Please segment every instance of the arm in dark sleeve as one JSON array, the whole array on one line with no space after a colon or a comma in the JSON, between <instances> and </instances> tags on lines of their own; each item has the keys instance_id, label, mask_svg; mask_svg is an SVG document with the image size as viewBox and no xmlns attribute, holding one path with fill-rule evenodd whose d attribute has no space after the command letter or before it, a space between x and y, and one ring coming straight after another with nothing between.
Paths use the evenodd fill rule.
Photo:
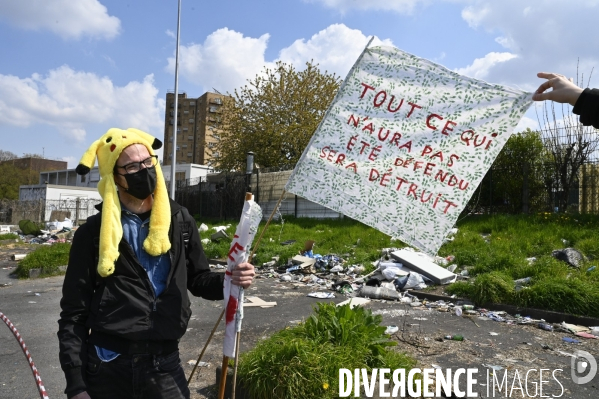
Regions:
<instances>
[{"instance_id":1,"label":"arm in dark sleeve","mask_svg":"<svg viewBox=\"0 0 599 399\"><path fill-rule=\"evenodd\" d=\"M188 212L183 212L184 218L191 223L190 233L191 233L187 249L187 256L188 290L195 296L210 300L223 300L223 295L224 273L210 272L209 264L203 249L197 227L194 219L190 216Z\"/></svg>"},{"instance_id":2,"label":"arm in dark sleeve","mask_svg":"<svg viewBox=\"0 0 599 399\"><path fill-rule=\"evenodd\" d=\"M65 392L69 398L86 390L84 378L87 359L87 344L88 328L86 324L89 312L89 308L95 287L90 279L90 265L94 265L94 245L90 230L86 223L77 230L74 236L70 252L69 261L63 285L62 294L60 305L62 310L60 314L58 335L59 345L59 357L62 369L65 375L67 384Z\"/></svg>"},{"instance_id":3,"label":"arm in dark sleeve","mask_svg":"<svg viewBox=\"0 0 599 399\"><path fill-rule=\"evenodd\" d=\"M599 89L592 89L586 88L580 95L573 109L573 113L580 115L580 122L586 126L592 125L594 128L599 129Z\"/></svg>"}]
</instances>

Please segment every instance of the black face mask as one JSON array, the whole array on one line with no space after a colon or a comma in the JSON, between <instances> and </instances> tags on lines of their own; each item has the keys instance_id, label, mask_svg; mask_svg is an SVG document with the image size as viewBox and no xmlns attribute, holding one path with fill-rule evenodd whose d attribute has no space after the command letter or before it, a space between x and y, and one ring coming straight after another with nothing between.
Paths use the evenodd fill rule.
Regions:
<instances>
[{"instance_id":1,"label":"black face mask","mask_svg":"<svg viewBox=\"0 0 599 399\"><path fill-rule=\"evenodd\" d=\"M125 174L124 176L128 186L127 193L141 200L145 199L153 193L156 187L156 183L157 179L155 166L150 168L144 168L135 173L129 174Z\"/></svg>"}]
</instances>

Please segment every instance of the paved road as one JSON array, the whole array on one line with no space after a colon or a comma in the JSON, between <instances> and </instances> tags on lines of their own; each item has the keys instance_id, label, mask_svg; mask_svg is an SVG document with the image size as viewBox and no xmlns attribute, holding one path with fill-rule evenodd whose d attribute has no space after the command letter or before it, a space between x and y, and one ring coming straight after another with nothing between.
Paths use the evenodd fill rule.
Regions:
<instances>
[{"instance_id":1,"label":"paved road","mask_svg":"<svg viewBox=\"0 0 599 399\"><path fill-rule=\"evenodd\" d=\"M556 374L565 391L561 398L584 398L595 399L599 397L599 375L587 385L575 385L570 378L570 358L556 351L571 352L581 348L599 358L599 340L585 341L579 346L562 342L563 333L551 333L529 326L509 326L505 324L474 319L476 323L450 314L427 310L416 310L397 303L373 301L367 307L382 315L384 325L397 325L401 330L393 336L399 341L400 348L418 359L419 367L426 368L436 365L445 368L477 367L479 371L479 383L485 383L486 370L483 364L507 368L510 389L517 369L524 387L524 376L529 369L560 369L564 371ZM0 288L0 310L8 316L22 335L40 372L50 398L63 397L64 382L58 361L58 347L56 336L59 303L63 278L57 277L35 280L15 280L8 275L13 270L5 268L16 264L9 260L10 250L0 250L0 283L12 282L11 286ZM308 316L317 300L306 296L315 287L297 286L266 278L258 280L246 295L255 295L267 301L276 301L278 306L271 308L246 308L241 347L242 351L249 349L259 340ZM39 397L32 375L24 356L11 332L0 323L0 398L27 399ZM212 302L194 298L192 302L193 315L187 332L180 344L181 358L188 374L192 369L186 362L196 358L222 310L222 302ZM214 398L215 367L220 364L223 329L221 325L203 360L211 364L210 368L202 368L199 376L191 383L192 399ZM545 374L544 395L560 396L561 388L549 374ZM447 334L462 334L468 339L463 342L445 341L439 342L434 339ZM532 397L539 375L532 372L527 383ZM481 385L476 391L486 398L486 385ZM519 391L513 391L511 397L528 397L519 395ZM549 345L553 350L542 349L542 345ZM339 302L345 298L338 297L332 301Z\"/></svg>"}]
</instances>

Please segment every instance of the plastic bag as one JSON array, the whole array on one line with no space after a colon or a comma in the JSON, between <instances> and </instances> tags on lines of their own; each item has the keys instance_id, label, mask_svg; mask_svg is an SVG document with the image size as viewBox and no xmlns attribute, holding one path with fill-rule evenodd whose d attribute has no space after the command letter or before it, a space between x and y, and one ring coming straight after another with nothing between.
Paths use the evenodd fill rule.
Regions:
<instances>
[{"instance_id":1,"label":"plastic bag","mask_svg":"<svg viewBox=\"0 0 599 399\"><path fill-rule=\"evenodd\" d=\"M427 287L424 281L423 276L418 273L414 272L410 272L407 276L397 278L394 282L397 289L422 289Z\"/></svg>"},{"instance_id":2,"label":"plastic bag","mask_svg":"<svg viewBox=\"0 0 599 399\"><path fill-rule=\"evenodd\" d=\"M388 267L382 270L383 277L384 276L387 280L391 280L395 279L398 274L400 274L400 269L397 267Z\"/></svg>"}]
</instances>

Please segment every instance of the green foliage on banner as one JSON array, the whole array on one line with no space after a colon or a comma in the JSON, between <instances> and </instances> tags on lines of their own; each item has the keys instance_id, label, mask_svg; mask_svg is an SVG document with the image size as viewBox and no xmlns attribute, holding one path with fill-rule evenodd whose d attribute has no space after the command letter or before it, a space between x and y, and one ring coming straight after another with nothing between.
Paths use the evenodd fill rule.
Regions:
<instances>
[{"instance_id":1,"label":"green foliage on banner","mask_svg":"<svg viewBox=\"0 0 599 399\"><path fill-rule=\"evenodd\" d=\"M245 170L247 152L251 151L255 153L255 164L262 168L277 167L296 164L339 88L340 80L336 75L320 71L317 64L307 63L304 70L296 70L292 65L278 62L273 69L266 68L245 86L235 90L233 97L226 97L221 110L221 126L220 141L216 144L215 151L219 154L217 167L222 170Z\"/></svg>"}]
</instances>

